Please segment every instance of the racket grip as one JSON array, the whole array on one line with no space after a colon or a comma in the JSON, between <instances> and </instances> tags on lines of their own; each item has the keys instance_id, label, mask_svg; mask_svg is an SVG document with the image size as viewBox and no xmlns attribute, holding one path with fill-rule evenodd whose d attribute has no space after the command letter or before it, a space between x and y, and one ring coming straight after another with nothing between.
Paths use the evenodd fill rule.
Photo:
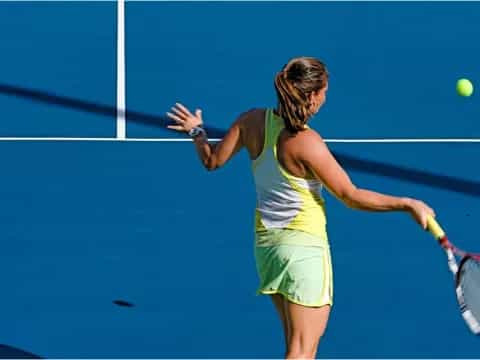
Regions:
<instances>
[{"instance_id":1,"label":"racket grip","mask_svg":"<svg viewBox=\"0 0 480 360\"><path fill-rule=\"evenodd\" d=\"M445 233L441 227L433 217L429 216L427 218L427 230L438 240L439 240L445 237Z\"/></svg>"}]
</instances>

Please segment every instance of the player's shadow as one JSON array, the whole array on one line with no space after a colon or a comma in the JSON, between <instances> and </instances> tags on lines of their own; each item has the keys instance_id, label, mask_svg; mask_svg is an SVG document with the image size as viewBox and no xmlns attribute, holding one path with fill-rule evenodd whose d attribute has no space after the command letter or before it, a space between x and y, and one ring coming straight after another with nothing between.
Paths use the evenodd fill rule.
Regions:
<instances>
[{"instance_id":1,"label":"player's shadow","mask_svg":"<svg viewBox=\"0 0 480 360\"><path fill-rule=\"evenodd\" d=\"M347 169L395 179L447 190L472 196L480 197L480 182L425 171L386 163L373 160L367 160L335 151L334 155L339 162ZM8 84L0 83L0 95L12 96L35 102L52 105L104 116L111 119L115 120L117 116L117 108L114 106L96 103L80 99L59 95L46 91L16 86ZM131 110L127 110L125 114L128 121L158 128L165 128L170 122L166 116L145 113ZM221 138L225 132L221 129L210 127L206 127L207 132L211 138Z\"/></svg>"},{"instance_id":2,"label":"player's shadow","mask_svg":"<svg viewBox=\"0 0 480 360\"><path fill-rule=\"evenodd\" d=\"M40 103L47 104L98 115L115 120L118 115L126 116L127 120L136 123L154 127L166 128L171 122L166 116L162 115L149 114L142 112L130 110L126 110L124 113L118 112L116 106L95 103L90 101L59 95L46 91L16 86L8 84L0 83L0 94L24 99ZM221 138L224 132L219 129L210 127L208 133L213 138Z\"/></svg>"},{"instance_id":3,"label":"player's shadow","mask_svg":"<svg viewBox=\"0 0 480 360\"><path fill-rule=\"evenodd\" d=\"M17 348L2 344L0 344L0 359L41 359L43 358L39 356L23 350L21 350Z\"/></svg>"},{"instance_id":4,"label":"player's shadow","mask_svg":"<svg viewBox=\"0 0 480 360\"><path fill-rule=\"evenodd\" d=\"M412 168L399 166L372 160L367 160L341 153L333 152L335 157L342 166L348 169L370 174L392 178L413 183L425 185L468 195L473 196L480 197L480 182L440 174Z\"/></svg>"}]
</instances>

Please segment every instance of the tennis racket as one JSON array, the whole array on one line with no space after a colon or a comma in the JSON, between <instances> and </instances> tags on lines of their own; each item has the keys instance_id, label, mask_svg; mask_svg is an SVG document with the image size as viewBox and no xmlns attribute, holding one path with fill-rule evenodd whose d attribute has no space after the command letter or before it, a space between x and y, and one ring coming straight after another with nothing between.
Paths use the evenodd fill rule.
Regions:
<instances>
[{"instance_id":1,"label":"tennis racket","mask_svg":"<svg viewBox=\"0 0 480 360\"><path fill-rule=\"evenodd\" d=\"M428 217L427 222L427 228L436 239L445 251L448 262L448 267L454 276L456 295L462 316L470 330L475 334L480 335L480 254L476 254L468 253L458 248L451 243L440 226L432 217ZM458 263L456 257L460 258Z\"/></svg>"}]
</instances>

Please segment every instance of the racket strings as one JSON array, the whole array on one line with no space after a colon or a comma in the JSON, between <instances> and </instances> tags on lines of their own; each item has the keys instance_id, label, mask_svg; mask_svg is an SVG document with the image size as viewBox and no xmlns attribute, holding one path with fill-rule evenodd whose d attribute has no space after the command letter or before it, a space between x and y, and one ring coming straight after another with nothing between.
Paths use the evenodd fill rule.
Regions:
<instances>
[{"instance_id":1,"label":"racket strings","mask_svg":"<svg viewBox=\"0 0 480 360\"><path fill-rule=\"evenodd\" d=\"M475 334L480 334L480 261L478 258L468 255L462 261L460 265L457 280L457 294L463 316L467 324Z\"/></svg>"}]
</instances>

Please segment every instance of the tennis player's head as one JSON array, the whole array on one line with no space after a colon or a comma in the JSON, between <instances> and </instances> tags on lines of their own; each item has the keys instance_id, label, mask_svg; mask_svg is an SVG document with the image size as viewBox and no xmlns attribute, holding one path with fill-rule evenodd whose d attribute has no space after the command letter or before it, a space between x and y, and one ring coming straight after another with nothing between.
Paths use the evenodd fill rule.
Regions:
<instances>
[{"instance_id":1,"label":"tennis player's head","mask_svg":"<svg viewBox=\"0 0 480 360\"><path fill-rule=\"evenodd\" d=\"M278 100L278 107L279 115L284 119L286 128L291 132L294 133L304 130L309 118L317 112L325 101L328 84L328 72L325 65L317 59L310 57L299 57L290 60L276 76L274 82Z\"/></svg>"}]
</instances>

